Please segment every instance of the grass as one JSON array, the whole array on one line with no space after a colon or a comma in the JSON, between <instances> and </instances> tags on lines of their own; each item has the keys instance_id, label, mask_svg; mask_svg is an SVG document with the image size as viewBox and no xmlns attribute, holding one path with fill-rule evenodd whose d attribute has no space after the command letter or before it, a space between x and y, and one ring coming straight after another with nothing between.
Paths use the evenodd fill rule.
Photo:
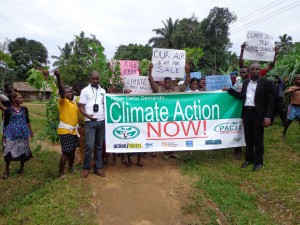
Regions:
<instances>
[{"instance_id":1,"label":"grass","mask_svg":"<svg viewBox=\"0 0 300 225\"><path fill-rule=\"evenodd\" d=\"M46 104L44 103L40 103L38 104L30 102L31 103L24 103L24 107L25 105L29 110L30 117L37 117L41 118L44 117L45 119L46 115Z\"/></svg>"},{"instance_id":2,"label":"grass","mask_svg":"<svg viewBox=\"0 0 300 225\"><path fill-rule=\"evenodd\" d=\"M223 220L228 224L298 224L300 220L300 163L300 148L299 143L300 129L298 124L295 121L288 130L288 136L286 141L282 140L281 135L283 128L277 123L265 130L265 160L264 167L258 172L252 172L251 168L241 169L240 166L243 161L233 159L233 150L199 151L184 159L182 166L184 173L196 179L194 183L194 190L191 196L191 203L184 208L187 213L192 213L197 216L197 220L201 224L216 224L217 220ZM206 219L201 221L201 217Z\"/></svg>"},{"instance_id":3,"label":"grass","mask_svg":"<svg viewBox=\"0 0 300 225\"><path fill-rule=\"evenodd\" d=\"M282 140L281 136L282 128L277 120L273 126L265 130L265 165L259 172L252 172L251 168L241 169L242 160L233 160L233 149L195 152L191 155L182 159L182 172L194 179L193 190L190 194L190 201L184 208L185 213L193 214L195 219L189 224L193 225L206 224L252 224L265 225L274 224L299 224L300 218L300 147L299 143L300 127L298 123L294 122L289 129L286 141ZM81 179L78 174L69 174L66 179L57 179L58 162L60 155L52 151L40 150L40 146L32 147L34 158L25 164L25 174L21 176L17 175L18 163L12 162L11 177L6 180L0 180L0 224L86 224L84 225L95 224L96 218L95 211L91 205L92 193L90 185ZM34 105L30 103L29 110L32 127L37 138L45 128L44 107ZM4 162L0 159L0 169L4 168Z\"/></svg>"},{"instance_id":4,"label":"grass","mask_svg":"<svg viewBox=\"0 0 300 225\"><path fill-rule=\"evenodd\" d=\"M82 180L77 173L69 173L66 179L58 179L58 165L60 154L53 151L41 150L41 146L32 144L33 154L34 157L25 164L25 173L21 176L16 173L19 167L17 162L11 162L11 177L6 180L0 180L0 224L18 225L21 224L31 225L40 224L75 224L84 224L91 225L96 224L96 212L93 208L91 202L92 196L92 190L88 182ZM30 105L28 110L35 112L30 115L31 123L35 136L38 137L44 129L46 124L45 117L42 113L45 108L40 106ZM0 159L0 164L1 172L4 167L4 162Z\"/></svg>"}]
</instances>

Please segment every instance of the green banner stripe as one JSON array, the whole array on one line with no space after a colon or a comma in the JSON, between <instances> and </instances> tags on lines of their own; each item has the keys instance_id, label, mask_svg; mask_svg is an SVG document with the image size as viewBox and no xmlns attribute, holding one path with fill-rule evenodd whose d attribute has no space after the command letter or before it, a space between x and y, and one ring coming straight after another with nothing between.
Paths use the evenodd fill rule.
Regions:
<instances>
[{"instance_id":1,"label":"green banner stripe","mask_svg":"<svg viewBox=\"0 0 300 225\"><path fill-rule=\"evenodd\" d=\"M151 122L182 121L199 120L231 119L229 118L240 118L241 115L242 101L239 100L233 97L226 92L202 92L198 93L182 93L162 94L140 95L116 95L106 94L106 117L107 123L128 123Z\"/></svg>"}]
</instances>

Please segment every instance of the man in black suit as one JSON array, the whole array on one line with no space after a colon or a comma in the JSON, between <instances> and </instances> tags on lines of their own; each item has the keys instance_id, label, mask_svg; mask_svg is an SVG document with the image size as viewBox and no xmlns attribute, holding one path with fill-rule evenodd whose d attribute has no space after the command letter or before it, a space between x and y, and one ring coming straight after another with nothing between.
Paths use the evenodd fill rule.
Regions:
<instances>
[{"instance_id":1,"label":"man in black suit","mask_svg":"<svg viewBox=\"0 0 300 225\"><path fill-rule=\"evenodd\" d=\"M222 89L228 91L228 93L234 96L243 100L242 118L243 118L244 129L246 145L246 156L245 154L246 161L242 164L241 168L246 168L250 164L254 164L253 171L259 170L263 165L264 143L264 127L267 127L271 125L271 120L274 109L274 105L275 97L273 86L271 81L266 79L259 76L260 72L260 65L257 63L252 63L249 68L250 72L250 78L246 79L243 84L241 93L237 91L232 88L226 89L228 88Z\"/></svg>"}]
</instances>

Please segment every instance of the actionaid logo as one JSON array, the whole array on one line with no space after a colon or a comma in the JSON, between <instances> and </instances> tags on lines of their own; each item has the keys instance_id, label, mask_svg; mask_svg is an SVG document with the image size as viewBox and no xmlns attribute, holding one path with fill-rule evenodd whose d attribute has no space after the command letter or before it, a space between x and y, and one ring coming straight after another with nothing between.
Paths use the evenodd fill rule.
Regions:
<instances>
[{"instance_id":1,"label":"actionaid logo","mask_svg":"<svg viewBox=\"0 0 300 225\"><path fill-rule=\"evenodd\" d=\"M136 127L128 125L124 126L120 126L114 129L113 131L113 135L118 138L121 139L131 139L135 138L140 135L140 130Z\"/></svg>"},{"instance_id":2,"label":"actionaid logo","mask_svg":"<svg viewBox=\"0 0 300 225\"><path fill-rule=\"evenodd\" d=\"M218 125L214 127L214 131L222 133L238 133L242 132L242 123L240 122L232 122L230 123L224 123L218 124Z\"/></svg>"}]
</instances>

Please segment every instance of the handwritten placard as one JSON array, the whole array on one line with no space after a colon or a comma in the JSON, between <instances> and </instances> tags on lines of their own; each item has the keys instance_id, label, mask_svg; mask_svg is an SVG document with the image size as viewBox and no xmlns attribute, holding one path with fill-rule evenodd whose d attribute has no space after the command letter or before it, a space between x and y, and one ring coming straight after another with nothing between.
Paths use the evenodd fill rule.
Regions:
<instances>
[{"instance_id":1,"label":"handwritten placard","mask_svg":"<svg viewBox=\"0 0 300 225\"><path fill-rule=\"evenodd\" d=\"M195 78L200 79L201 77L201 72L199 71L197 72L191 72L190 74L191 78Z\"/></svg>"},{"instance_id":2,"label":"handwritten placard","mask_svg":"<svg viewBox=\"0 0 300 225\"><path fill-rule=\"evenodd\" d=\"M124 90L126 89L130 89L132 92L133 93L145 94L152 93L152 90L149 83L148 76L135 76L125 75L127 76L123 76Z\"/></svg>"},{"instance_id":3,"label":"handwritten placard","mask_svg":"<svg viewBox=\"0 0 300 225\"><path fill-rule=\"evenodd\" d=\"M182 50L169 49L153 48L152 57L153 68L152 71L152 75L155 80L157 80L156 77L171 77L172 79L179 78L183 78L184 76L185 70L185 66L186 52Z\"/></svg>"},{"instance_id":4,"label":"handwritten placard","mask_svg":"<svg viewBox=\"0 0 300 225\"><path fill-rule=\"evenodd\" d=\"M274 37L263 32L252 31L248 31L247 33L247 37L246 41L247 45L245 48L244 55L243 59L262 61L273 61L275 53L274 48L275 46Z\"/></svg>"},{"instance_id":5,"label":"handwritten placard","mask_svg":"<svg viewBox=\"0 0 300 225\"><path fill-rule=\"evenodd\" d=\"M120 64L120 68L121 76L131 75L138 76L139 76L139 61L135 60L118 60Z\"/></svg>"},{"instance_id":6,"label":"handwritten placard","mask_svg":"<svg viewBox=\"0 0 300 225\"><path fill-rule=\"evenodd\" d=\"M206 76L206 87L207 91L210 91L221 90L225 87L232 87L232 83L231 80L230 75L213 75L211 76Z\"/></svg>"}]
</instances>

